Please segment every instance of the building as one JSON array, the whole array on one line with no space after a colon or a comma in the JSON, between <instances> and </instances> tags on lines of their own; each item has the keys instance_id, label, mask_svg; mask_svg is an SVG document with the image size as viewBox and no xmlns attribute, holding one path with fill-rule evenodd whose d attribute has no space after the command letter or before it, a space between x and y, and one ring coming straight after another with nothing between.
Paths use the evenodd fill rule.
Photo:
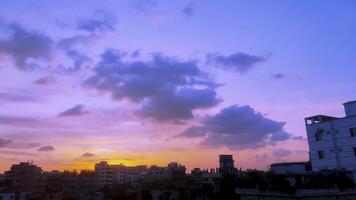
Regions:
<instances>
[{"instance_id":1,"label":"building","mask_svg":"<svg viewBox=\"0 0 356 200\"><path fill-rule=\"evenodd\" d=\"M231 155L219 155L219 171L222 173L235 173L237 171L234 165L234 163L233 156Z\"/></svg>"},{"instance_id":2,"label":"building","mask_svg":"<svg viewBox=\"0 0 356 200\"><path fill-rule=\"evenodd\" d=\"M99 188L110 187L115 184L132 184L134 183L143 177L147 172L147 166L143 165L137 166L126 166L121 164L119 165L111 165L109 164L105 161L101 161L100 163L96 163L95 166L95 171L98 177L99 184Z\"/></svg>"},{"instance_id":3,"label":"building","mask_svg":"<svg viewBox=\"0 0 356 200\"><path fill-rule=\"evenodd\" d=\"M166 169L167 171L167 175L170 180L180 179L181 178L185 177L186 172L186 168L185 166L180 164L176 162L173 162L169 163Z\"/></svg>"},{"instance_id":4,"label":"building","mask_svg":"<svg viewBox=\"0 0 356 200\"><path fill-rule=\"evenodd\" d=\"M95 171L97 174L100 188L111 186L114 182L116 177L115 176L115 171L120 171L121 167L122 169L121 165L109 165L106 161L102 161L100 162L95 164Z\"/></svg>"},{"instance_id":5,"label":"building","mask_svg":"<svg viewBox=\"0 0 356 200\"><path fill-rule=\"evenodd\" d=\"M98 174L93 171L86 170L82 170L80 174L78 176L78 200L94 200L96 196L96 192L97 192L99 188L99 184L97 175Z\"/></svg>"},{"instance_id":6,"label":"building","mask_svg":"<svg viewBox=\"0 0 356 200\"><path fill-rule=\"evenodd\" d=\"M79 181L78 175L76 171L65 171L61 173L61 181L62 185L60 187L63 189L61 190L63 193L63 199L77 199L78 195ZM57 188L55 179L52 188ZM51 186L50 187L51 189Z\"/></svg>"},{"instance_id":7,"label":"building","mask_svg":"<svg viewBox=\"0 0 356 200\"><path fill-rule=\"evenodd\" d=\"M319 115L309 117L305 119L308 140L310 152L310 158L313 171L319 171L325 169L343 169L351 171L356 171L356 101L344 103L344 105L346 116L341 118L331 116Z\"/></svg>"},{"instance_id":8,"label":"building","mask_svg":"<svg viewBox=\"0 0 356 200\"><path fill-rule=\"evenodd\" d=\"M302 174L306 173L306 162L288 162L284 163L275 163L271 165L271 171L275 174Z\"/></svg>"},{"instance_id":9,"label":"building","mask_svg":"<svg viewBox=\"0 0 356 200\"><path fill-rule=\"evenodd\" d=\"M4 186L13 192L36 193L44 192L45 188L46 181L45 177L42 172L42 169L39 167L30 162L21 162L21 163L13 165L11 167L10 171L5 172L4 182Z\"/></svg>"},{"instance_id":10,"label":"building","mask_svg":"<svg viewBox=\"0 0 356 200\"><path fill-rule=\"evenodd\" d=\"M0 192L0 200L15 200L15 193L9 193L3 192L5 193Z\"/></svg>"}]
</instances>

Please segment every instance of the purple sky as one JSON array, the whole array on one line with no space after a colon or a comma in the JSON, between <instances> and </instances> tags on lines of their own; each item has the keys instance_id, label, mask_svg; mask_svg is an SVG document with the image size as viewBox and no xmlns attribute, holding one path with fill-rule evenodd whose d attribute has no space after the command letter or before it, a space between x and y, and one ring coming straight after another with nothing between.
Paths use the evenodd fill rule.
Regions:
<instances>
[{"instance_id":1,"label":"purple sky","mask_svg":"<svg viewBox=\"0 0 356 200\"><path fill-rule=\"evenodd\" d=\"M356 99L356 56L356 17L354 1L294 1L276 0L265 2L257 1L216 1L204 0L160 1L156 0L106 1L19 1L0 2L0 138L0 171L8 169L12 162L31 160L47 169L70 169L91 168L96 161L107 160L112 163L165 165L169 161L179 161L189 167L216 167L219 153L229 153L234 154L238 168L265 168L272 162L308 160L308 151L303 117L318 114L343 116L342 103Z\"/></svg>"}]
</instances>

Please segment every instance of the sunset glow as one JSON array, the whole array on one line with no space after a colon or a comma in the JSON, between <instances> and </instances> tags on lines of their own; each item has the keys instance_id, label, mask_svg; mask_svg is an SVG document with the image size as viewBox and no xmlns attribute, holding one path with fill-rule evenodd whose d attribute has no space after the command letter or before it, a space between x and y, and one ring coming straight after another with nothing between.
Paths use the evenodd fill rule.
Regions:
<instances>
[{"instance_id":1,"label":"sunset glow","mask_svg":"<svg viewBox=\"0 0 356 200\"><path fill-rule=\"evenodd\" d=\"M185 165L189 171L194 168L217 168L219 154L233 154L237 169L267 169L271 163L289 161L308 161L308 151L304 118L319 114L343 116L342 103L356 99L356 42L356 1L344 1L343 5L335 1L259 1L255 0L241 1L230 0L224 1L199 0L167 1L152 0L94 1L0 1L0 172L8 170L13 163L32 161L46 170L70 170L93 169L95 163L105 160L111 164L164 166L174 161Z\"/></svg>"}]
</instances>

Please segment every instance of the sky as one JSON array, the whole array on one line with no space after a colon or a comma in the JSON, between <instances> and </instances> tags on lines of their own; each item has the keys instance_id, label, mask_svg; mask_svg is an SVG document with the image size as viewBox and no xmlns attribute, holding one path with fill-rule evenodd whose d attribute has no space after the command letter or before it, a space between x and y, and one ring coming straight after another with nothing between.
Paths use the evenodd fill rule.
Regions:
<instances>
[{"instance_id":1,"label":"sky","mask_svg":"<svg viewBox=\"0 0 356 200\"><path fill-rule=\"evenodd\" d=\"M349 0L336 1L304 0L241 1L237 0L216 1L210 0L144 0L68 1L1 0L0 8L0 172L8 170L13 162L32 161L46 170L92 169L95 162L106 160L113 164L138 165L163 165L175 161L185 165L189 170L195 167L206 168L218 167L218 154L233 154L237 168L248 169L267 169L272 162L308 161L308 147L304 122L305 117L320 114L344 117L342 103L356 99L356 20L356 2Z\"/></svg>"}]
</instances>

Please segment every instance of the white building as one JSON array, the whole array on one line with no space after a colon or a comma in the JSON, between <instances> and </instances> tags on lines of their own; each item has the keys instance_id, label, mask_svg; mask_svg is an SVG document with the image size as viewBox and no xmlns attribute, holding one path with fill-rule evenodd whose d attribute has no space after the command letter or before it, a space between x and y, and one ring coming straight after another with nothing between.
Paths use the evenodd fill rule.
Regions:
<instances>
[{"instance_id":1,"label":"white building","mask_svg":"<svg viewBox=\"0 0 356 200\"><path fill-rule=\"evenodd\" d=\"M344 103L346 116L341 118L329 116L321 115L312 116L305 119L308 140L310 152L310 158L313 171L319 171L323 169L344 169L356 172L356 101Z\"/></svg>"}]
</instances>

